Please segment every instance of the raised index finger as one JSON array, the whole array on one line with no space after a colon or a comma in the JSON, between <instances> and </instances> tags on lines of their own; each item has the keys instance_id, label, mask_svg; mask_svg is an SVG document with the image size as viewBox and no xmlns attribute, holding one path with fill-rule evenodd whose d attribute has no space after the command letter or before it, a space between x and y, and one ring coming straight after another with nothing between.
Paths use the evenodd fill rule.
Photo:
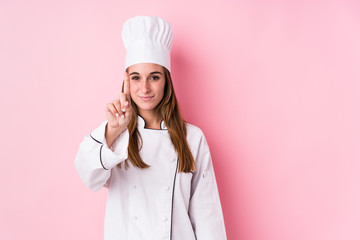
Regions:
<instances>
[{"instance_id":1,"label":"raised index finger","mask_svg":"<svg viewBox=\"0 0 360 240\"><path fill-rule=\"evenodd\" d=\"M124 93L128 96L130 96L130 83L129 76L127 72L125 72L124 87Z\"/></svg>"}]
</instances>

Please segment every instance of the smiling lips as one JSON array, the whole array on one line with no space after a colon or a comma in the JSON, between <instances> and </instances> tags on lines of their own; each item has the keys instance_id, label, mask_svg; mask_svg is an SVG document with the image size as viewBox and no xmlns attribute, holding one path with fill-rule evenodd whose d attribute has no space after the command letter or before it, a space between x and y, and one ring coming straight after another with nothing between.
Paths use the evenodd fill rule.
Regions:
<instances>
[{"instance_id":1,"label":"smiling lips","mask_svg":"<svg viewBox=\"0 0 360 240\"><path fill-rule=\"evenodd\" d=\"M152 96L143 96L145 97L138 96L144 101L148 101L152 99L154 97Z\"/></svg>"}]
</instances>

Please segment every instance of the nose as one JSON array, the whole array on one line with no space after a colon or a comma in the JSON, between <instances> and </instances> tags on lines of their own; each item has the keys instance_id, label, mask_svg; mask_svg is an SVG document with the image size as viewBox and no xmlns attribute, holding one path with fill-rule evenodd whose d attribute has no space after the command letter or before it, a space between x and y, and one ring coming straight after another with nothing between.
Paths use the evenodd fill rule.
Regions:
<instances>
[{"instance_id":1,"label":"nose","mask_svg":"<svg viewBox=\"0 0 360 240\"><path fill-rule=\"evenodd\" d=\"M144 80L141 85L141 91L142 93L146 93L150 92L150 88L149 84L147 80Z\"/></svg>"}]
</instances>

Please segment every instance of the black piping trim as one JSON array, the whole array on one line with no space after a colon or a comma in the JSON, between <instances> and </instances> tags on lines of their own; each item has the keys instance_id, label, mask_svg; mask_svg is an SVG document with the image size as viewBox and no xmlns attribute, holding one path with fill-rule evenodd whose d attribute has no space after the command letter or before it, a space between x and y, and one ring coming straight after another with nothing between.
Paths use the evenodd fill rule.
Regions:
<instances>
[{"instance_id":1,"label":"black piping trim","mask_svg":"<svg viewBox=\"0 0 360 240\"><path fill-rule=\"evenodd\" d=\"M144 118L139 114L137 115L142 118L144 122L144 126L143 129L153 130L157 131L161 130L166 131L168 130L166 126L166 128L162 128L162 124L164 121L163 119L160 124L160 129L158 129L146 128L145 125L146 123Z\"/></svg>"},{"instance_id":2,"label":"black piping trim","mask_svg":"<svg viewBox=\"0 0 360 240\"><path fill-rule=\"evenodd\" d=\"M103 145L101 145L100 150L100 162L102 166L105 170L109 170L110 169L106 169L103 164L101 154Z\"/></svg>"},{"instance_id":3,"label":"black piping trim","mask_svg":"<svg viewBox=\"0 0 360 240\"><path fill-rule=\"evenodd\" d=\"M170 234L170 240L172 239L172 225L173 215L173 211L174 195L175 183L178 169L179 161L177 158L177 164L175 173L174 177L173 186L172 198L171 213L171 219Z\"/></svg>"},{"instance_id":4,"label":"black piping trim","mask_svg":"<svg viewBox=\"0 0 360 240\"><path fill-rule=\"evenodd\" d=\"M91 134L90 132L90 137L95 141L100 144L104 144L103 143L95 139Z\"/></svg>"},{"instance_id":5,"label":"black piping trim","mask_svg":"<svg viewBox=\"0 0 360 240\"><path fill-rule=\"evenodd\" d=\"M146 127L142 128L148 130L161 131L167 131L167 129L159 129L145 128Z\"/></svg>"}]
</instances>

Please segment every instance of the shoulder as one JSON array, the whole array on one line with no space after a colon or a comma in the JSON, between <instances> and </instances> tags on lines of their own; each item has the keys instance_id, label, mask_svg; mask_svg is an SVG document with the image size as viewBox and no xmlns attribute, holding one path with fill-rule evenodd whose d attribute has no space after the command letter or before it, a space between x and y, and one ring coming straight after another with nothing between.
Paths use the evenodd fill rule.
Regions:
<instances>
[{"instance_id":1,"label":"shoulder","mask_svg":"<svg viewBox=\"0 0 360 240\"><path fill-rule=\"evenodd\" d=\"M203 145L207 145L207 144L204 132L197 126L186 122L185 124L187 131L187 139L189 144L195 146Z\"/></svg>"},{"instance_id":2,"label":"shoulder","mask_svg":"<svg viewBox=\"0 0 360 240\"><path fill-rule=\"evenodd\" d=\"M187 122L185 122L186 130L187 128L187 133L188 135L199 136L204 136L204 134L202 130L197 126Z\"/></svg>"}]
</instances>

